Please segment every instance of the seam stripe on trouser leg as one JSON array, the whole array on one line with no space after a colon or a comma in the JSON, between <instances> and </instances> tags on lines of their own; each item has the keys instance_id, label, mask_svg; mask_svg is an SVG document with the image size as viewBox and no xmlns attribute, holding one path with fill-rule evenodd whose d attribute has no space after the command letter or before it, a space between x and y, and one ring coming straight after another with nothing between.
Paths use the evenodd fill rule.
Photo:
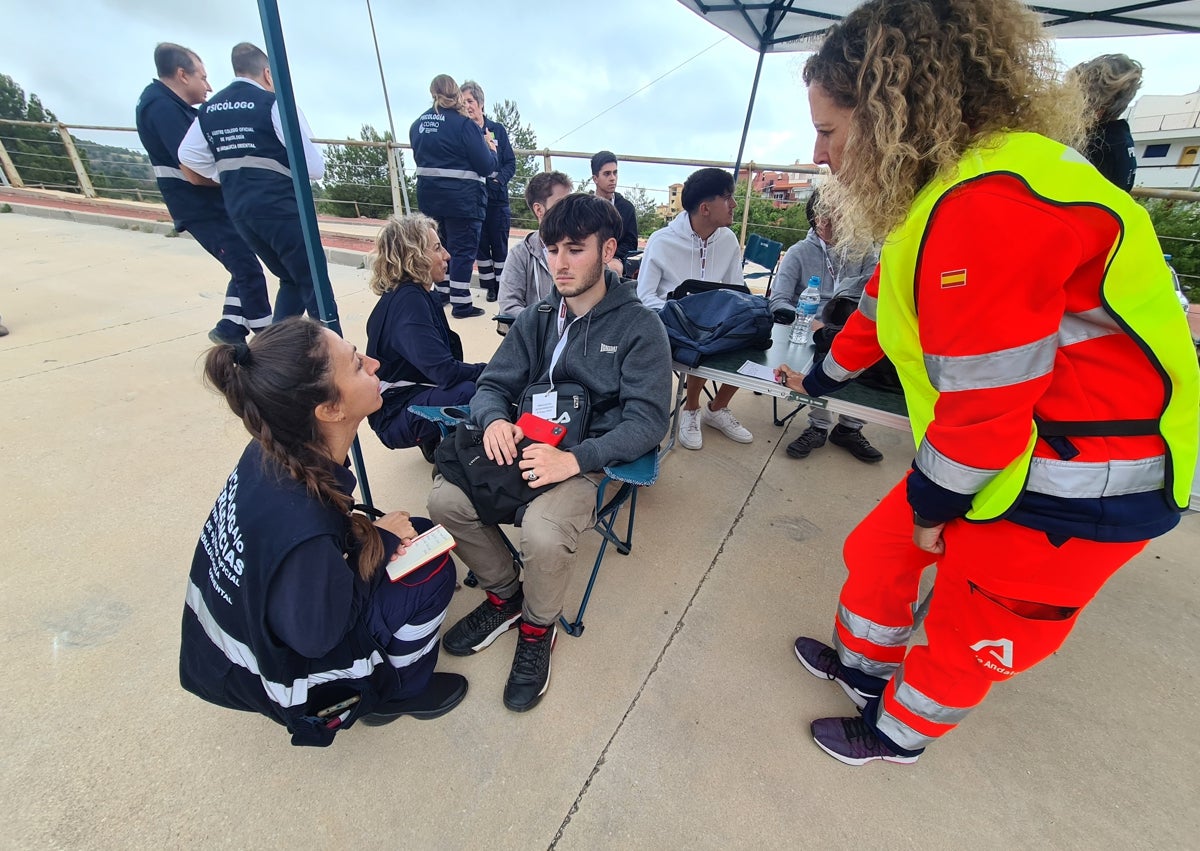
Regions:
<instances>
[{"instance_id":1,"label":"seam stripe on trouser leg","mask_svg":"<svg viewBox=\"0 0 1200 851\"><path fill-rule=\"evenodd\" d=\"M1073 539L1056 548L1043 533L1004 521L977 525L955 520L944 531L946 552L939 562L929 615L925 622L926 644L914 646L883 694L877 717L867 719L883 737L902 748L913 750L924 747L953 728L984 699L991 685L1032 667L1059 648L1070 634L1079 612L1113 573L1144 548L1145 543L1102 543ZM878 514L891 520L893 529L859 527L865 540L876 534L883 540L912 533L911 517L903 492L893 491L884 501L903 500L902 510ZM996 598L1048 606L1048 612L1074 611L1070 616L1023 617ZM877 616L869 605L856 609L867 616Z\"/></svg>"},{"instance_id":2,"label":"seam stripe on trouser leg","mask_svg":"<svg viewBox=\"0 0 1200 851\"><path fill-rule=\"evenodd\" d=\"M933 557L917 548L912 541L912 515L906 499L905 483L902 479L847 537L842 552L849 573L840 593L834 640L842 664L872 676L888 678L904 659L913 627L913 619L922 572L933 562Z\"/></svg>"},{"instance_id":3,"label":"seam stripe on trouser leg","mask_svg":"<svg viewBox=\"0 0 1200 851\"><path fill-rule=\"evenodd\" d=\"M449 287L451 303L456 307L471 306L471 297L469 288L479 243L482 220L451 217L439 217L437 221L444 248L451 256L448 266Z\"/></svg>"}]
</instances>

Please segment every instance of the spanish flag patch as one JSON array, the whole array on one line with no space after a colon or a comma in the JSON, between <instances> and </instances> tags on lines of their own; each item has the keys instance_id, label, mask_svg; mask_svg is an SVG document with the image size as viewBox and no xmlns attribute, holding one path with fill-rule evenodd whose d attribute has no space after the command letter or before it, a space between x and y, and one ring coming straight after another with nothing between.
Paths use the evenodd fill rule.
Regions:
<instances>
[{"instance_id":1,"label":"spanish flag patch","mask_svg":"<svg viewBox=\"0 0 1200 851\"><path fill-rule=\"evenodd\" d=\"M964 269L942 272L940 276L940 285L942 289L961 287L966 285L967 271L964 267Z\"/></svg>"}]
</instances>

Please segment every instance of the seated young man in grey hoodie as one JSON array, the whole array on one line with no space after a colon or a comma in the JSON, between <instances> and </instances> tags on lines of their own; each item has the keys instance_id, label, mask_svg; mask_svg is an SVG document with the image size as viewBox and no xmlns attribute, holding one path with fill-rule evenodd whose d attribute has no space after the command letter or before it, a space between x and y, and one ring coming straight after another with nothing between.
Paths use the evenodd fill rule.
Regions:
<instances>
[{"instance_id":1,"label":"seated young man in grey hoodie","mask_svg":"<svg viewBox=\"0 0 1200 851\"><path fill-rule=\"evenodd\" d=\"M515 653L503 698L505 707L518 712L533 709L549 686L551 652L580 534L594 526L597 488L605 465L634 460L657 446L666 434L671 410L672 382L670 347L663 323L639 302L631 285L607 283L604 266L614 257L622 222L613 205L591 195L573 194L558 202L543 218L539 232L546 245L555 288L535 310L532 305L519 316L479 379L471 405L471 421L482 430L486 456L502 464L518 464L531 489L547 488L526 505L519 535L524 564L524 583L495 525L483 525L469 496L437 474L428 503L431 518L445 526L457 541L457 554L474 572L487 599L444 634L443 647L451 655L468 656L488 646L509 629L520 626ZM513 407L528 386L551 378L579 382L588 388L592 414L588 435L568 450L537 443L518 450L524 432L514 423Z\"/></svg>"},{"instance_id":2,"label":"seated young man in grey hoodie","mask_svg":"<svg viewBox=\"0 0 1200 851\"><path fill-rule=\"evenodd\" d=\"M525 309L546 297L553 288L553 277L550 272L545 246L536 229L509 251L506 263L499 279L498 305L500 313L516 317ZM540 224L549 209L558 201L570 194L573 189L572 181L565 173L555 171L539 173L530 179L525 190L525 201Z\"/></svg>"},{"instance_id":3,"label":"seated young man in grey hoodie","mask_svg":"<svg viewBox=\"0 0 1200 851\"><path fill-rule=\"evenodd\" d=\"M859 257L848 257L836 249L836 237L829 218L818 213L818 194L815 190L805 206L810 228L805 239L791 246L783 257L771 294L769 306L777 321L789 322L795 319L796 302L813 275L820 278L819 290L821 299L816 319L824 322L826 307L834 297L848 297L857 301L878 264L878 250ZM789 457L803 459L828 441L844 449L865 463L877 463L884 457L862 434L863 420L840 414L835 427L832 414L821 408L810 408L808 428L789 444L786 450Z\"/></svg>"}]
</instances>

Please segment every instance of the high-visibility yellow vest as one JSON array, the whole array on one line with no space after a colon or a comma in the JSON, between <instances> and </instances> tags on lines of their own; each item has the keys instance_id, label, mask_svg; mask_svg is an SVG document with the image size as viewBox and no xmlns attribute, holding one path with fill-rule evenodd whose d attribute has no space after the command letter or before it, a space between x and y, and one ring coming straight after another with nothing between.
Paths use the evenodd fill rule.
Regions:
<instances>
[{"instance_id":1,"label":"high-visibility yellow vest","mask_svg":"<svg viewBox=\"0 0 1200 851\"><path fill-rule=\"evenodd\" d=\"M932 212L940 200L955 187L988 174L1009 173L1026 183L1033 193L1055 204L1084 203L1105 208L1121 222L1121 235L1113 246L1100 288L1101 304L1152 363L1164 382L1164 409L1143 433L1160 434L1166 445L1166 490L1177 509L1186 509L1197 456L1197 437L1200 426L1200 389L1196 353L1148 214L1127 194L1108 182L1076 151L1035 133L1010 133L966 152L952 176L934 179L919 192L905 220L893 231L882 250L877 318L878 341L896 367L905 391L912 429L919 448L928 427L939 395L926 371L919 337L914 285L917 258ZM1012 507L1024 488L1039 430L1033 421L1025 450L976 494L966 518L983 521L999 518ZM1122 423L1104 423L1115 428L1112 434L1122 433Z\"/></svg>"}]
</instances>

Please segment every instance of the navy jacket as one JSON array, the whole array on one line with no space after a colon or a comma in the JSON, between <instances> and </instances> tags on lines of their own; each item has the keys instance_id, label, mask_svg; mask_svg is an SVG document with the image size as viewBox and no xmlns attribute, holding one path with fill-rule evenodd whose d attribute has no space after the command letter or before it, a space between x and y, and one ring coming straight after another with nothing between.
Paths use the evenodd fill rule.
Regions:
<instances>
[{"instance_id":1,"label":"navy jacket","mask_svg":"<svg viewBox=\"0 0 1200 851\"><path fill-rule=\"evenodd\" d=\"M405 282L382 295L368 319L366 354L380 361L378 376L381 381L403 385L384 392L384 406L369 416L369 422L376 431L393 416L407 407L407 399L422 389L433 386L445 389L466 381L475 382L487 364L463 362L463 349L459 336L450 329L443 308L425 288L415 282Z\"/></svg>"},{"instance_id":2,"label":"navy jacket","mask_svg":"<svg viewBox=\"0 0 1200 851\"><path fill-rule=\"evenodd\" d=\"M455 110L442 110L431 108L411 125L409 137L416 166L418 206L423 213L438 218L484 219L488 200L485 182L488 175L498 171L497 157L486 144L481 130L475 123Z\"/></svg>"},{"instance_id":3,"label":"navy jacket","mask_svg":"<svg viewBox=\"0 0 1200 851\"><path fill-rule=\"evenodd\" d=\"M180 168L177 152L180 144L197 114L197 110L186 103L160 80L154 80L143 90L135 109L135 122L140 140L150 159L163 200L172 216L176 231L186 231L188 222L226 219L227 215L220 187L195 186L185 178Z\"/></svg>"},{"instance_id":4,"label":"navy jacket","mask_svg":"<svg viewBox=\"0 0 1200 851\"><path fill-rule=\"evenodd\" d=\"M638 249L638 227L635 210L632 204L619 193L614 193L614 205L622 220L623 228L617 244L616 259L623 261L632 253Z\"/></svg>"},{"instance_id":5,"label":"navy jacket","mask_svg":"<svg viewBox=\"0 0 1200 851\"><path fill-rule=\"evenodd\" d=\"M1121 119L1099 125L1089 135L1084 154L1109 182L1127 191L1134 186L1137 165L1134 141L1127 121Z\"/></svg>"},{"instance_id":6,"label":"navy jacket","mask_svg":"<svg viewBox=\"0 0 1200 851\"><path fill-rule=\"evenodd\" d=\"M215 158L227 209L232 219L275 218L299 217L286 148L277 135L271 118L275 95L245 80L236 80L199 108L200 126Z\"/></svg>"},{"instance_id":7,"label":"navy jacket","mask_svg":"<svg viewBox=\"0 0 1200 851\"><path fill-rule=\"evenodd\" d=\"M195 549L183 613L179 679L184 688L207 701L228 708L258 712L287 727L295 745L329 745L336 734L315 714L355 693L362 699L346 725L400 689L400 678L373 637L365 610L371 588L357 576L357 547L346 515L314 498L272 460L265 459L258 441L250 442L212 510ZM317 626L332 627L336 645L319 650L301 645L315 625L289 621L295 600L305 601ZM340 488L350 494L356 482L345 467L332 467ZM288 561L289 555L300 548L324 556ZM290 646L280 637L280 627L299 638ZM383 582L387 571L379 571L375 578Z\"/></svg>"},{"instance_id":8,"label":"navy jacket","mask_svg":"<svg viewBox=\"0 0 1200 851\"><path fill-rule=\"evenodd\" d=\"M498 163L498 172L487 177L486 186L489 206L508 206L509 202L508 185L516 173L516 158L506 128L502 125L485 117L484 129L492 132L497 143L496 155Z\"/></svg>"}]
</instances>

